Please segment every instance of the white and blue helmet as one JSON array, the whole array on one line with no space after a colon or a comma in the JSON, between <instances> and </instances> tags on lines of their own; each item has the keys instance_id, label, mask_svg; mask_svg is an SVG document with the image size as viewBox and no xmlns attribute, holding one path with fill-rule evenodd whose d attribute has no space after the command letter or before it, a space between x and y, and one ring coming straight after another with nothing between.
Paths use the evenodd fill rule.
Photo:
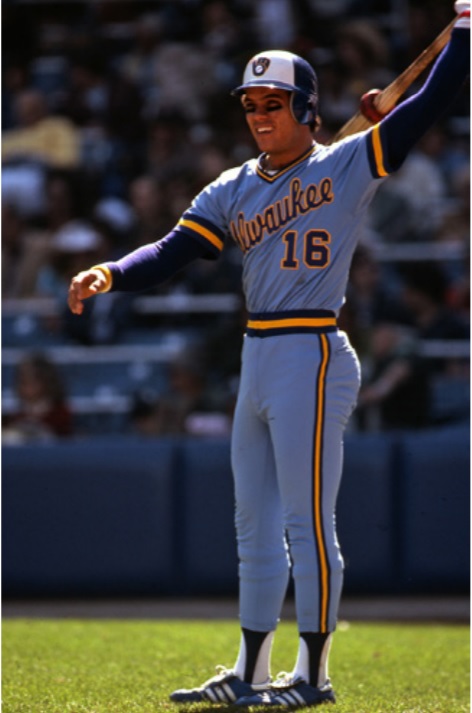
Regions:
<instances>
[{"instance_id":1,"label":"white and blue helmet","mask_svg":"<svg viewBox=\"0 0 472 713\"><path fill-rule=\"evenodd\" d=\"M232 91L233 96L242 96L247 88L260 86L278 88L291 92L291 110L294 117L299 123L311 125L315 122L317 114L318 96L318 85L316 73L308 62L295 54L281 50L272 50L256 54L246 65L243 77L243 83Z\"/></svg>"}]
</instances>

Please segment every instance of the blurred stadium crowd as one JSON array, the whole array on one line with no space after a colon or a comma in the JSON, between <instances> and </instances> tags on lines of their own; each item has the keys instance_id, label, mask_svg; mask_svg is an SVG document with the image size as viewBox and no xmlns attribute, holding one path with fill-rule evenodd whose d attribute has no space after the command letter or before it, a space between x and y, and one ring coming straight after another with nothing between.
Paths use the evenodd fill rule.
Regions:
<instances>
[{"instance_id":1,"label":"blurred stadium crowd","mask_svg":"<svg viewBox=\"0 0 472 713\"><path fill-rule=\"evenodd\" d=\"M245 318L240 285L241 264L238 249L229 245L218 263L200 261L145 296L103 295L79 318L67 313L66 296L69 278L79 270L163 237L175 224L196 193L223 170L252 157L256 150L236 100L229 96L250 57L262 48L286 48L310 60L319 74L321 128L316 140L327 143L357 110L360 96L369 89L385 87L453 18L452 2L439 0L188 0L57 2L4 2L2 6L2 243L3 441L22 442L35 438L88 436L105 431L147 434L228 434L239 372L239 355ZM469 364L470 100L467 86L455 104L421 142L398 173L383 184L373 203L363 238L354 260L346 302L340 320L361 356L364 381L352 429L418 428L469 419Z\"/></svg>"}]
</instances>

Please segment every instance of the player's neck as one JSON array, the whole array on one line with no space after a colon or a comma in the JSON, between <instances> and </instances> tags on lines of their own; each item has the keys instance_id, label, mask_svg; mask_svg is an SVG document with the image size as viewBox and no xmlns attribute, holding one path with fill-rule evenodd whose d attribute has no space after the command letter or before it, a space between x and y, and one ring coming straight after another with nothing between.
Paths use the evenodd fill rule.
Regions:
<instances>
[{"instance_id":1,"label":"player's neck","mask_svg":"<svg viewBox=\"0 0 472 713\"><path fill-rule=\"evenodd\" d=\"M315 145L315 141L311 140L301 151L294 152L290 154L264 153L261 157L261 167L268 173L278 172L297 162L312 150Z\"/></svg>"}]
</instances>

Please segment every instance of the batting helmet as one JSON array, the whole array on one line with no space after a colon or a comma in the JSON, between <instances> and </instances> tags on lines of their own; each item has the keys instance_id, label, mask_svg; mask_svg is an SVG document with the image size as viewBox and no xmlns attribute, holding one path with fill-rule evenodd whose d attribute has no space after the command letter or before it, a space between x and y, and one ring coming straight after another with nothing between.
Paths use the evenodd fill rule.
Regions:
<instances>
[{"instance_id":1,"label":"batting helmet","mask_svg":"<svg viewBox=\"0 0 472 713\"><path fill-rule=\"evenodd\" d=\"M246 66L243 77L243 83L231 92L234 96L241 96L249 87L272 87L281 89L291 92L291 110L294 117L300 124L314 125L317 115L318 93L318 85L316 73L308 62L296 55L286 51L278 50L271 50L257 54L251 59Z\"/></svg>"}]
</instances>

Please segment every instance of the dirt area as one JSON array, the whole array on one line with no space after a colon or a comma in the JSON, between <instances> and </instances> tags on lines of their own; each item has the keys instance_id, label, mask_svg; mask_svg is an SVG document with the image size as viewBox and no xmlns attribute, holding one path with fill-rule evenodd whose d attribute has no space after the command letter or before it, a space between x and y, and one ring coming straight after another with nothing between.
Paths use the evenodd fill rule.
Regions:
<instances>
[{"instance_id":1,"label":"dirt area","mask_svg":"<svg viewBox=\"0 0 472 713\"><path fill-rule=\"evenodd\" d=\"M238 604L235 599L219 598L188 598L176 598L134 599L77 599L53 600L47 599L25 600L2 600L2 618L67 618L114 619L118 618L143 619L175 618L182 619L238 619ZM341 603L339 619L349 621L403 621L469 623L470 609L470 599L466 597L419 597L413 597L345 598ZM282 620L291 620L295 618L294 602L289 599L284 606Z\"/></svg>"}]
</instances>

